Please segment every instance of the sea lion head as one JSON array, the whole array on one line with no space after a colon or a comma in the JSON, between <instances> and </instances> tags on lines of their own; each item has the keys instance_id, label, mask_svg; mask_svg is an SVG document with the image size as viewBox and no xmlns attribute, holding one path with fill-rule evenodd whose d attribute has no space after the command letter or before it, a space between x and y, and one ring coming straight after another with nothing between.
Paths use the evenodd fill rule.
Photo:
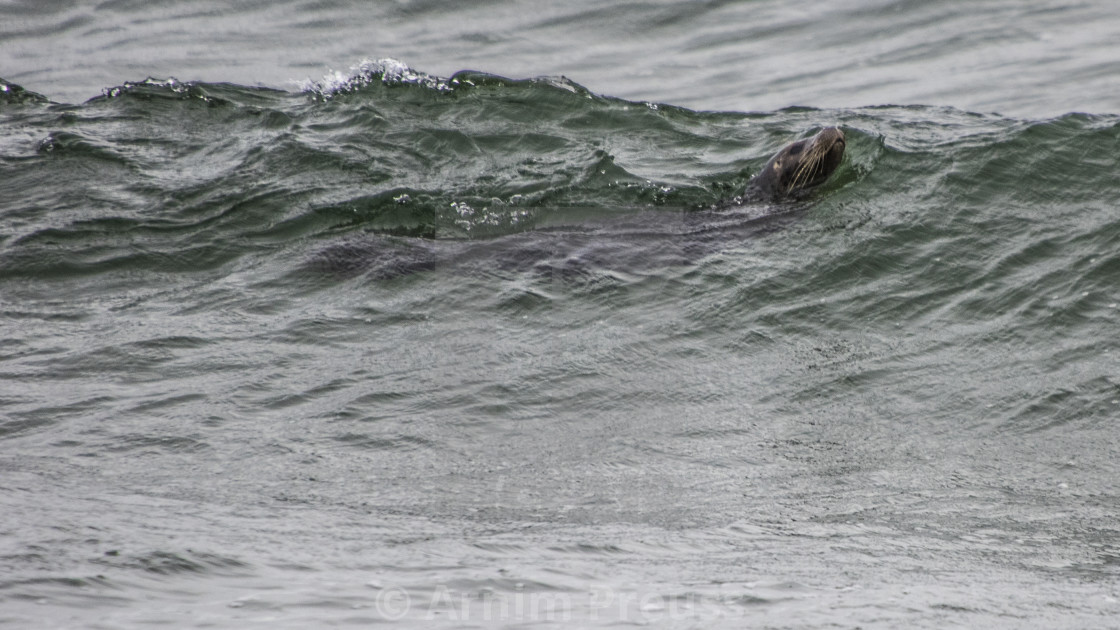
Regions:
<instances>
[{"instance_id":1,"label":"sea lion head","mask_svg":"<svg viewBox=\"0 0 1120 630\"><path fill-rule=\"evenodd\" d=\"M747 196L758 196L773 199L795 196L823 184L841 163L845 148L845 136L839 128L827 127L812 137L794 142L786 146L773 156L759 174L752 178L747 187Z\"/></svg>"}]
</instances>

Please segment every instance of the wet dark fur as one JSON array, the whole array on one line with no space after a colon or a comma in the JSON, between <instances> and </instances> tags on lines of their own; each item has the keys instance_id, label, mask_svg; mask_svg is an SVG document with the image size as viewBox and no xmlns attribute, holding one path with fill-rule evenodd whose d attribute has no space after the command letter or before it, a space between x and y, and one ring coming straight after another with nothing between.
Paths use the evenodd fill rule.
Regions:
<instances>
[{"instance_id":1,"label":"wet dark fur","mask_svg":"<svg viewBox=\"0 0 1120 630\"><path fill-rule=\"evenodd\" d=\"M704 210L683 212L649 211L633 215L615 216L571 226L548 228L477 241L399 237L376 234L357 235L319 252L308 268L345 275L367 275L378 280L392 278L448 266L488 273L504 270L529 270L555 277L579 277L602 269L641 274L660 267L689 264L713 252L784 225L792 215L767 209L764 203L798 198L826 181L842 161L845 145L843 132L831 126L812 137L789 144L776 154L748 184L744 194Z\"/></svg>"},{"instance_id":2,"label":"wet dark fur","mask_svg":"<svg viewBox=\"0 0 1120 630\"><path fill-rule=\"evenodd\" d=\"M794 142L781 149L749 183L743 196L744 201L764 200L772 201L790 197L798 197L825 182L841 163L846 143L843 132L835 127L829 127L810 138Z\"/></svg>"}]
</instances>

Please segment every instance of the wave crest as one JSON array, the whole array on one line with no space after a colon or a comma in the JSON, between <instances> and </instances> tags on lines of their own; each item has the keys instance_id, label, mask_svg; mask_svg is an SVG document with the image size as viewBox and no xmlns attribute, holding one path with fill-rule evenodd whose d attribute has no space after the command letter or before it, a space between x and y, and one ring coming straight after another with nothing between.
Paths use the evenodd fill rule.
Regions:
<instances>
[{"instance_id":1,"label":"wave crest","mask_svg":"<svg viewBox=\"0 0 1120 630\"><path fill-rule=\"evenodd\" d=\"M48 99L40 94L27 90L21 86L7 81L0 77L0 103L11 104L34 103L47 103Z\"/></svg>"},{"instance_id":2,"label":"wave crest","mask_svg":"<svg viewBox=\"0 0 1120 630\"><path fill-rule=\"evenodd\" d=\"M442 92L447 92L453 88L447 79L427 74L413 69L401 61L391 58L372 60L367 58L352 66L347 72L337 71L330 71L320 80L307 79L297 82L302 92L310 93L324 99L329 99L340 93L347 93L359 90L369 85L377 83L388 86L405 85L416 85Z\"/></svg>"}]
</instances>

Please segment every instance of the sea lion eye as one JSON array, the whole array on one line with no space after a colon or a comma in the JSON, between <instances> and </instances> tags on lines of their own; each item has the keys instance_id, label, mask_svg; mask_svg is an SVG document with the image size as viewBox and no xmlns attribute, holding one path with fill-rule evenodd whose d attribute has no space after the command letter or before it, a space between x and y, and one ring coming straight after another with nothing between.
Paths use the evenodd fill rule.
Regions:
<instances>
[{"instance_id":1,"label":"sea lion eye","mask_svg":"<svg viewBox=\"0 0 1120 630\"><path fill-rule=\"evenodd\" d=\"M790 147L789 152L791 155L795 155L799 154L802 150L803 146L800 144L796 144Z\"/></svg>"}]
</instances>

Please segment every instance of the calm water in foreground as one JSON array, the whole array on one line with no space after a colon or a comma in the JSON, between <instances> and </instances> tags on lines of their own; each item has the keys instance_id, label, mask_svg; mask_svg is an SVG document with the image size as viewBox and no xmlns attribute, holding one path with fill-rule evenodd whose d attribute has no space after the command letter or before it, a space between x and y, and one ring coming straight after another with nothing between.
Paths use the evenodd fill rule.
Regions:
<instances>
[{"instance_id":1,"label":"calm water in foreground","mask_svg":"<svg viewBox=\"0 0 1120 630\"><path fill-rule=\"evenodd\" d=\"M0 626L15 628L619 627L714 628L1115 628L1120 618L1120 431L1120 102L1120 14L1110 2L840 2L805 8L777 2L521 3L353 2L129 2L0 4ZM848 157L832 180L807 201L717 211L781 145L835 124L848 136Z\"/></svg>"}]
</instances>

